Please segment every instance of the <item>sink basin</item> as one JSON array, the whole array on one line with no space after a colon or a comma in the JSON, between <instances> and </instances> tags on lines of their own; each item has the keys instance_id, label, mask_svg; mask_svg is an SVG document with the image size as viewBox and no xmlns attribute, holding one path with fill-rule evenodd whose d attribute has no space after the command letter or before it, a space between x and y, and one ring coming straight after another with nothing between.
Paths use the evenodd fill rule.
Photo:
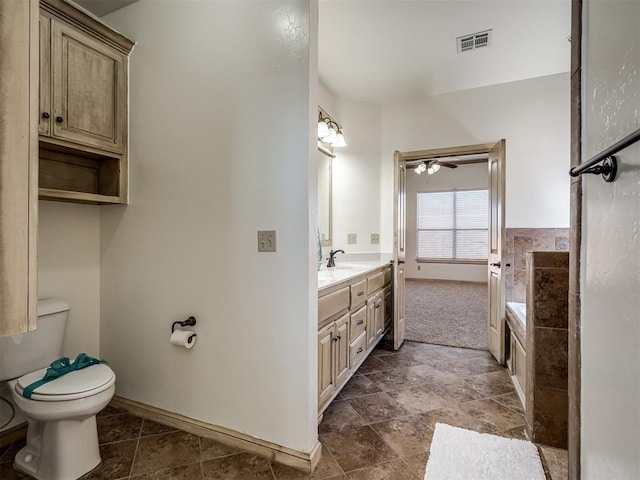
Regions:
<instances>
[{"instance_id":1,"label":"sink basin","mask_svg":"<svg viewBox=\"0 0 640 480\"><path fill-rule=\"evenodd\" d=\"M340 263L333 267L329 268L325 266L319 271L328 271L328 272L332 271L349 270L360 270L364 271L370 268L373 268L372 265L367 264L355 263Z\"/></svg>"}]
</instances>

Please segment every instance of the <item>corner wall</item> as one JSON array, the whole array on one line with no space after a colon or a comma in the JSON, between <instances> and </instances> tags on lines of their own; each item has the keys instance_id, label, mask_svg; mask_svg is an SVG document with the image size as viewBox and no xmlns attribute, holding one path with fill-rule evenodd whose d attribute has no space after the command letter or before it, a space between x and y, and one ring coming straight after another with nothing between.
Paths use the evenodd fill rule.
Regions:
<instances>
[{"instance_id":1,"label":"corner wall","mask_svg":"<svg viewBox=\"0 0 640 480\"><path fill-rule=\"evenodd\" d=\"M195 2L143 0L103 18L108 23L137 42L130 62L130 206L103 209L101 219L101 347L117 374L117 395L227 428L303 452L310 452L317 440L316 345L317 332L315 252L315 196L316 173L309 166L311 136L309 106L317 103L315 96L316 5L297 1L249 2ZM197 345L188 351L169 344L171 322L197 316ZM277 230L277 253L257 253L257 230Z\"/></svg>"},{"instance_id":2,"label":"corner wall","mask_svg":"<svg viewBox=\"0 0 640 480\"><path fill-rule=\"evenodd\" d=\"M91 356L100 357L101 353L100 346L100 209L105 207L46 201L39 201L38 249L38 298L54 297L67 301L71 306L63 348L64 355L73 359L79 353L84 352Z\"/></svg>"}]
</instances>

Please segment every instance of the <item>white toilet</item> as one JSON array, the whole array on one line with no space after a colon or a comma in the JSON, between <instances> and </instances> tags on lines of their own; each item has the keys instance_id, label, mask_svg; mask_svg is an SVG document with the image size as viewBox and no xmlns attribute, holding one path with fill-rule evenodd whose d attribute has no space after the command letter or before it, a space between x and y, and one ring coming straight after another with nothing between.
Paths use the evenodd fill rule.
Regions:
<instances>
[{"instance_id":1,"label":"white toilet","mask_svg":"<svg viewBox=\"0 0 640 480\"><path fill-rule=\"evenodd\" d=\"M71 372L37 388L29 399L22 396L23 389L32 383L43 378L48 366L62 355L62 346L69 308L66 302L54 299L43 299L38 302L38 323L36 331L13 336L0 338L0 381L9 380L8 385L12 398L27 420L28 426L26 446L19 451L15 458L15 467L40 480L68 480L77 479L98 465L101 461L96 424L96 416L109 402L115 393L115 374L106 364L99 364Z\"/></svg>"}]
</instances>

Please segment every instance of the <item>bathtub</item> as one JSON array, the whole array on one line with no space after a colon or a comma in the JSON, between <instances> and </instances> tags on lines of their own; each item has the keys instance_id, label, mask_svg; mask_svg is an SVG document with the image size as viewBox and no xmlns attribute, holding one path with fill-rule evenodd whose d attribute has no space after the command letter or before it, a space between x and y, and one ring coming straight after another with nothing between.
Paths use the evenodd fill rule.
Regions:
<instances>
[{"instance_id":1,"label":"bathtub","mask_svg":"<svg viewBox=\"0 0 640 480\"><path fill-rule=\"evenodd\" d=\"M506 306L507 310L510 310L514 317L526 328L526 303L511 302L507 302Z\"/></svg>"}]
</instances>

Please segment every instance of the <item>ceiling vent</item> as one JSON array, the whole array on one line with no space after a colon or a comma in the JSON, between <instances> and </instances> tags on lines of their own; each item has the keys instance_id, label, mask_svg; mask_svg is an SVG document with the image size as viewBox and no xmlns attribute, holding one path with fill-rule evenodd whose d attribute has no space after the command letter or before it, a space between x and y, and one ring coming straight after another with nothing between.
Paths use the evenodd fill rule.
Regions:
<instances>
[{"instance_id":1,"label":"ceiling vent","mask_svg":"<svg viewBox=\"0 0 640 480\"><path fill-rule=\"evenodd\" d=\"M456 39L457 45L457 52L460 53L470 51L489 46L490 44L490 35L493 30L489 30L480 32L459 37Z\"/></svg>"}]
</instances>

